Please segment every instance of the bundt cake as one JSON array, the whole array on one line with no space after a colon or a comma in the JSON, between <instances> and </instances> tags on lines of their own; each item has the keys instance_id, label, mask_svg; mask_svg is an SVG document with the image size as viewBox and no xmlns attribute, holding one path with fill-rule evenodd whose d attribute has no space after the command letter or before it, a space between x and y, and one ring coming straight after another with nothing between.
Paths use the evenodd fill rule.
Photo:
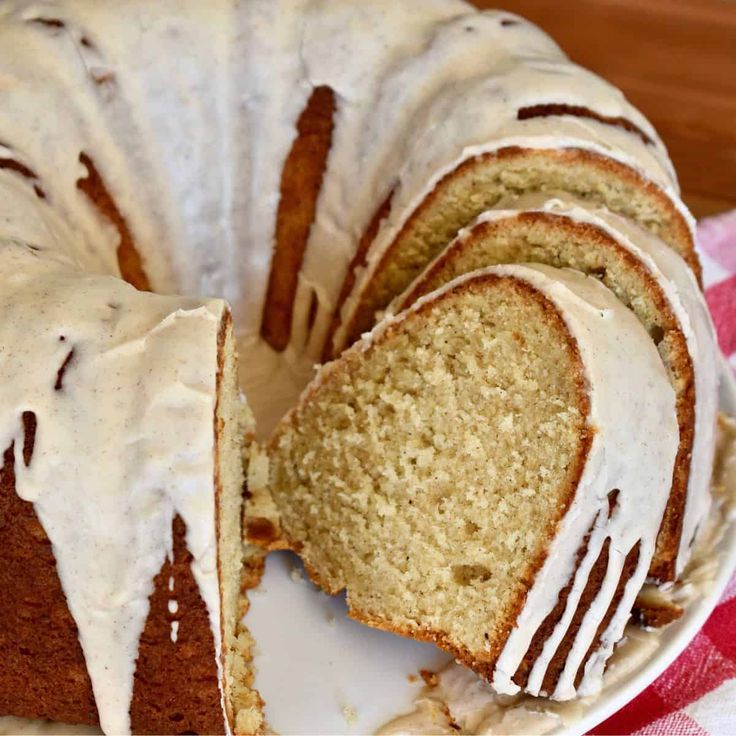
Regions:
<instances>
[{"instance_id":1,"label":"bundt cake","mask_svg":"<svg viewBox=\"0 0 736 736\"><path fill-rule=\"evenodd\" d=\"M582 690L592 690L649 565L657 580L671 580L681 568L707 500L711 374L700 365L711 340L697 289L692 219L681 201L667 152L651 125L610 85L571 62L542 30L508 12L480 12L458 0L264 0L4 0L0 5L0 303L0 578L7 594L0 608L0 713L101 725L106 732L256 732L264 728L260 699L253 685L241 587L257 580L259 561L243 566L241 496L248 498L247 535L265 546L297 546L329 590L345 586L364 620L440 641L507 692L517 687L568 698L585 668ZM467 535L467 544L436 573L456 592L457 623L419 615L412 607L360 589L358 568L388 553L361 538L360 556L334 557L347 537L380 517L395 530L415 512L388 504L394 471L428 473L430 459L401 417L419 420L403 400L393 416L384 395L355 405L366 424L386 410L397 464L382 457L386 487L334 488L370 463L362 447L314 456L316 438L298 434L300 425L337 422L323 442L350 442L359 435L340 412L360 375L385 366L372 385L400 385L424 366L450 358L431 321L457 323L465 309L483 320L473 331L507 329L502 340L514 361L488 361L490 336L463 352L489 392L471 414L431 435L438 453L454 448L475 467L491 436L528 439L531 454L495 466L498 473L536 473L548 494L525 484L518 500L525 508L543 495L547 511L525 537L507 493L492 492L506 536L476 544L490 528L472 492L456 487L445 498L468 523L458 529L434 516L433 535ZM427 295L322 372L287 423L278 423L315 374L314 364L349 347L475 217L511 198L549 193L581 201L564 214L593 259L610 265L601 285L565 270L498 267ZM544 241L534 248L534 260L594 273L588 258ZM294 516L310 493L318 503L301 521L341 516L324 546ZM510 559L524 572L499 593L484 566ZM495 373L519 384L521 403L500 416L506 399L492 387ZM623 460L582 486L601 447ZM393 365L393 350L423 338L433 345ZM559 430L571 464L551 455L548 433ZM420 548L407 547L406 580L422 569ZM318 463L338 463L329 486L317 487ZM492 306L530 317L517 332ZM243 477L279 479L278 486L243 490ZM442 374L426 388L448 412ZM253 438L265 439L277 425L271 460L254 444ZM547 542L561 549L567 566L550 567ZM638 503L634 537L620 524ZM478 416L494 427L488 437L472 433ZM534 381L556 399L536 405ZM305 473L315 485L302 493L292 482ZM687 263L654 250L658 238ZM632 395L628 406L611 406L608 396ZM552 371L543 366L547 349L560 358ZM444 473L467 473L451 458ZM360 523L357 500L372 510ZM493 614L473 629L478 610ZM457 607L472 597L475 613ZM664 506L667 514L652 557ZM411 397L429 406L416 386Z\"/></svg>"},{"instance_id":2,"label":"bundt cake","mask_svg":"<svg viewBox=\"0 0 736 736\"><path fill-rule=\"evenodd\" d=\"M495 264L532 262L571 268L599 278L639 319L656 343L676 394L680 441L669 502L663 519L650 572L652 578L661 582L674 581L687 561L697 529L704 520L709 507L717 404L717 345L705 301L691 271L682 259L659 239L626 219L583 202L539 194L522 196L480 216L473 225L463 231L389 307L396 313L423 295L464 273Z\"/></svg>"},{"instance_id":3,"label":"bundt cake","mask_svg":"<svg viewBox=\"0 0 736 736\"><path fill-rule=\"evenodd\" d=\"M490 680L501 694L525 690L562 699L594 690L648 571L668 494L677 447L676 401L657 351L644 327L604 285L577 272L538 265L493 267L462 276L416 302L408 311L382 322L370 334L320 370L298 404L280 424L269 442L271 489L288 545L299 552L312 579L331 594L346 588L350 615L374 626L435 642Z\"/></svg>"}]
</instances>

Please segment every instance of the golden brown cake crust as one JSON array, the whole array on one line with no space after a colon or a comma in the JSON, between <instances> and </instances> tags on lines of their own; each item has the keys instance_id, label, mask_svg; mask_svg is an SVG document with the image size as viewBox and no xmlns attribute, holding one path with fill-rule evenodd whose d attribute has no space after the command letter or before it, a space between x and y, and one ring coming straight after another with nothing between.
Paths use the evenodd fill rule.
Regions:
<instances>
[{"instance_id":1,"label":"golden brown cake crust","mask_svg":"<svg viewBox=\"0 0 736 736\"><path fill-rule=\"evenodd\" d=\"M544 619L535 633L524 657L512 679L518 685L524 689L527 685L530 672L535 662L542 652L544 644L552 634L555 627L564 613L568 598L573 586L577 571L587 551L592 527L582 542L578 552L575 567L566 586L560 591L556 605ZM598 560L591 570L591 576L595 573ZM550 662L550 667L556 665L553 658ZM560 647L555 655L559 655Z\"/></svg>"},{"instance_id":2,"label":"golden brown cake crust","mask_svg":"<svg viewBox=\"0 0 736 736\"><path fill-rule=\"evenodd\" d=\"M158 734L202 733L215 734L224 733L224 718L221 704L213 638L208 613L191 570L192 554L186 549L186 531L184 522L177 516L173 523L173 561L165 561L154 581L154 591L149 600L149 615L140 640L131 708L131 720L133 733ZM177 642L172 641L172 621L178 621ZM168 606L170 600L176 600L178 607L177 613L170 613ZM169 588L170 577L174 580L173 592Z\"/></svg>"},{"instance_id":3,"label":"golden brown cake crust","mask_svg":"<svg viewBox=\"0 0 736 736\"><path fill-rule=\"evenodd\" d=\"M608 116L598 113L587 107L580 105L572 105L561 103L541 103L517 109L517 120L525 120L542 117L563 116L568 116L591 119L603 124L614 126L635 134L647 145L653 145L654 141L649 135L627 118L622 116Z\"/></svg>"},{"instance_id":4,"label":"golden brown cake crust","mask_svg":"<svg viewBox=\"0 0 736 736\"><path fill-rule=\"evenodd\" d=\"M588 575L587 581L567 630L549 663L541 687L542 692L549 694L553 692L562 673L585 615L602 588L607 571L609 559L610 538L606 540ZM568 583L560 592L557 603L554 608L544 620L535 634L525 656L513 677L514 683L525 689L534 663L542 651L544 644L563 615L578 569L587 551L590 535L593 529L591 528L582 543L578 553L576 565ZM575 688L579 685L584 673L585 660L600 646L602 636L616 611L624 592L627 583L636 570L639 554L639 542L627 554L617 586L605 615L598 627L596 634L576 675ZM618 491L614 490L609 495L609 517L615 512Z\"/></svg>"},{"instance_id":5,"label":"golden brown cake crust","mask_svg":"<svg viewBox=\"0 0 736 736\"><path fill-rule=\"evenodd\" d=\"M79 157L80 163L86 168L87 176L78 180L77 186L92 202L101 214L112 223L119 233L120 239L117 252L118 261L121 277L139 290L150 291L151 287L148 277L144 269L141 257L135 246L134 240L126 221L109 192L102 178L93 161L86 153L82 152Z\"/></svg>"},{"instance_id":6,"label":"golden brown cake crust","mask_svg":"<svg viewBox=\"0 0 736 736\"><path fill-rule=\"evenodd\" d=\"M575 678L575 688L579 686L585 673L585 664L588 658L596 649L600 644L601 637L609 625L624 595L626 586L629 580L634 573L638 564L641 550L641 542L637 542L635 546L628 552L623 565L621 574L612 598L606 613L599 625L596 634L590 647L582 661Z\"/></svg>"},{"instance_id":7,"label":"golden brown cake crust","mask_svg":"<svg viewBox=\"0 0 736 736\"><path fill-rule=\"evenodd\" d=\"M0 157L0 170L7 170L12 171L29 180L33 183L33 188L36 195L39 199L46 199L45 193L41 187L37 176L35 172L26 166L11 158ZM0 140L0 145L8 149L11 148Z\"/></svg>"},{"instance_id":8,"label":"golden brown cake crust","mask_svg":"<svg viewBox=\"0 0 736 736\"><path fill-rule=\"evenodd\" d=\"M332 339L340 323L339 308L350 294L355 284L357 271L365 267L367 255L371 244L377 234L382 221L390 214L392 198L395 191L392 190L376 210L371 219L367 228L361 237L357 248L346 273L337 302L338 308L333 315L323 349L323 362L329 361L332 357Z\"/></svg>"},{"instance_id":9,"label":"golden brown cake crust","mask_svg":"<svg viewBox=\"0 0 736 736\"><path fill-rule=\"evenodd\" d=\"M5 451L0 476L0 522L2 526L3 543L0 547L0 584L4 592L0 599L0 713L30 718L38 718L93 725L98 722L97 711L75 623L69 612L56 570L56 563L49 540L38 520L32 503L20 499L15 492L14 450L12 446ZM29 447L30 433L27 428L25 447Z\"/></svg>"},{"instance_id":10,"label":"golden brown cake crust","mask_svg":"<svg viewBox=\"0 0 736 736\"><path fill-rule=\"evenodd\" d=\"M277 351L283 351L289 342L296 290L305 250L314 216L332 139L334 113L336 108L334 93L329 87L321 86L314 89L297 123L297 136L287 157L282 173L279 203L276 220L275 249L273 254L261 327L261 337Z\"/></svg>"},{"instance_id":11,"label":"golden brown cake crust","mask_svg":"<svg viewBox=\"0 0 736 736\"><path fill-rule=\"evenodd\" d=\"M632 612L634 621L641 627L650 628L661 628L681 618L684 612L683 608L673 603L657 605L648 605L640 604L638 600Z\"/></svg>"}]
</instances>

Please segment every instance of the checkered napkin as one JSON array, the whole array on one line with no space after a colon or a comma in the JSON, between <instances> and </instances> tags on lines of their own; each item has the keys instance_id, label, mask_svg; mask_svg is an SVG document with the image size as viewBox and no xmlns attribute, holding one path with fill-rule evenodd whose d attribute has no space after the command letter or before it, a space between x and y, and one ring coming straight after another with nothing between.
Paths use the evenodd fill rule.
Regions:
<instances>
[{"instance_id":1,"label":"checkered napkin","mask_svg":"<svg viewBox=\"0 0 736 736\"><path fill-rule=\"evenodd\" d=\"M621 710L592 730L591 734L632 734L652 736L698 736L703 735L726 736L736 735L736 574L708 621L683 653L653 684ZM715 323L721 348L736 372L736 211L704 220L698 226L699 246L707 301Z\"/></svg>"}]
</instances>

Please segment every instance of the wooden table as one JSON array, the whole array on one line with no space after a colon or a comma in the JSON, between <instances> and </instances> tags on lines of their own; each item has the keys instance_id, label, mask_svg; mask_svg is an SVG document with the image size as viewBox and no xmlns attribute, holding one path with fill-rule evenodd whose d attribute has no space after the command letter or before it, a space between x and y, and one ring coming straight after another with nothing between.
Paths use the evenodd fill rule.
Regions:
<instances>
[{"instance_id":1,"label":"wooden table","mask_svg":"<svg viewBox=\"0 0 736 736\"><path fill-rule=\"evenodd\" d=\"M473 0L478 7L505 9L523 15L549 32L573 60L595 71L622 89L631 102L649 118L665 141L678 173L686 202L698 217L736 207L736 0Z\"/></svg>"}]
</instances>

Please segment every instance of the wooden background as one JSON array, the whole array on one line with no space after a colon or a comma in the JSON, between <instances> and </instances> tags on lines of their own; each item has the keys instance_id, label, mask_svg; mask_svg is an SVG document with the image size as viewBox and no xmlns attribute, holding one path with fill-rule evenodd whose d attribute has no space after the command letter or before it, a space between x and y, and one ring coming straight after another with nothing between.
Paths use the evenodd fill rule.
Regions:
<instances>
[{"instance_id":1,"label":"wooden background","mask_svg":"<svg viewBox=\"0 0 736 736\"><path fill-rule=\"evenodd\" d=\"M506 9L527 17L550 33L573 60L595 71L622 89L631 102L650 119L666 143L680 178L684 198L697 217L736 207L736 0L473 0L478 7Z\"/></svg>"}]
</instances>

